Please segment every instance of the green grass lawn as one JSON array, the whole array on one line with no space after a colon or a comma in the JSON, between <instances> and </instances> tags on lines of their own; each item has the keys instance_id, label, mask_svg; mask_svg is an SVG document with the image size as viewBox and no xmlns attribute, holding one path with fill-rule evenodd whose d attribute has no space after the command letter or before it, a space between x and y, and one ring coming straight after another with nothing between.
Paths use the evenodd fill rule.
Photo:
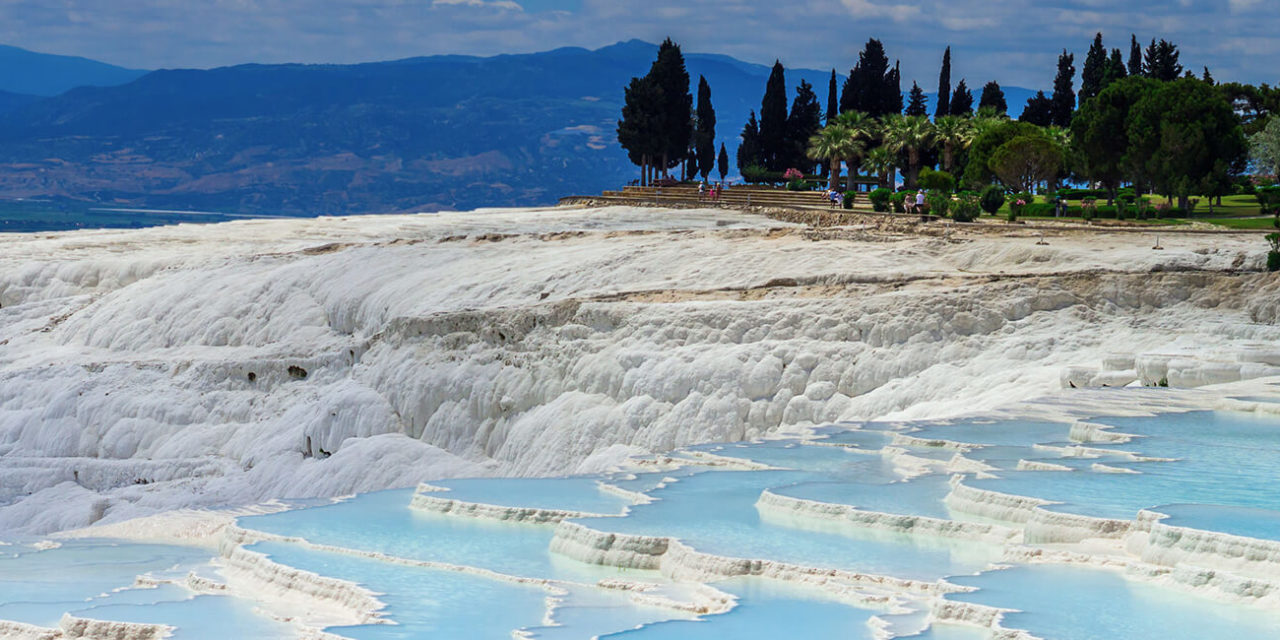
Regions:
<instances>
[{"instance_id":1,"label":"green grass lawn","mask_svg":"<svg viewBox=\"0 0 1280 640\"><path fill-rule=\"evenodd\" d=\"M1273 228L1273 218L1269 216L1261 217L1259 204L1253 195L1235 195L1223 197L1221 206L1216 204L1211 218L1209 214L1207 198L1201 198L1190 220L1210 223L1233 229L1249 230ZM1172 219L1126 220L1131 224L1151 226L1186 225L1189 219L1171 218ZM1021 216L1021 219L1036 220L1057 220L1065 222L1083 222L1079 217ZM1006 219L1010 203L1006 202L995 216L982 215L980 219L984 221L994 221ZM1153 204L1166 203L1167 199L1157 196L1147 196ZM1033 202L1051 202L1047 196L1037 195ZM1078 206L1079 202L1071 201L1072 206Z\"/></svg>"},{"instance_id":2,"label":"green grass lawn","mask_svg":"<svg viewBox=\"0 0 1280 640\"><path fill-rule=\"evenodd\" d=\"M1252 230L1262 229L1275 230L1274 222L1274 218L1269 216L1265 217L1241 218L1206 218L1202 221L1233 229Z\"/></svg>"}]
</instances>

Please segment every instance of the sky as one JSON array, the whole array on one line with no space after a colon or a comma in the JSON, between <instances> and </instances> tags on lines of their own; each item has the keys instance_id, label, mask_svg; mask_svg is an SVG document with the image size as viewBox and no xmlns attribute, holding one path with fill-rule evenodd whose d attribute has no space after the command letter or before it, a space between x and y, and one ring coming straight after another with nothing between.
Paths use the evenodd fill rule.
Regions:
<instances>
[{"instance_id":1,"label":"sky","mask_svg":"<svg viewBox=\"0 0 1280 640\"><path fill-rule=\"evenodd\" d=\"M211 67L252 62L360 62L439 54L486 55L542 51L563 46L598 47L633 38L657 42L670 35L688 52L721 53L767 65L777 58L789 67L849 70L868 37L881 38L891 59L901 59L905 87L916 79L927 92L936 88L941 51L949 44L953 50L953 84L964 78L975 88L992 79L1006 85L1050 89L1058 55L1064 47L1075 54L1078 71L1094 33L1102 30L1107 47L1120 47L1127 57L1131 32L1144 42L1163 37L1180 45L1183 64L1199 73L1206 64L1217 80L1278 83L1275 61L1280 53L1280 20L1267 0L736 0L0 0L0 42L41 52L77 55L134 68Z\"/></svg>"}]
</instances>

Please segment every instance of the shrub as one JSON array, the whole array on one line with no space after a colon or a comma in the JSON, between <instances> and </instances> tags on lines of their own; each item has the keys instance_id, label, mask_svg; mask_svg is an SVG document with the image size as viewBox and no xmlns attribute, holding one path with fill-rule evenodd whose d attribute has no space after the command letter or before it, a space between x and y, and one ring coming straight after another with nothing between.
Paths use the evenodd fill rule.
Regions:
<instances>
[{"instance_id":1,"label":"shrub","mask_svg":"<svg viewBox=\"0 0 1280 640\"><path fill-rule=\"evenodd\" d=\"M770 176L771 172L762 167L752 165L743 168L741 172L744 181L751 184L759 184L771 182Z\"/></svg>"},{"instance_id":2,"label":"shrub","mask_svg":"<svg viewBox=\"0 0 1280 640\"><path fill-rule=\"evenodd\" d=\"M1087 198L1082 200L1081 209L1081 217L1086 221L1091 221L1097 213L1098 208L1096 198Z\"/></svg>"},{"instance_id":3,"label":"shrub","mask_svg":"<svg viewBox=\"0 0 1280 640\"><path fill-rule=\"evenodd\" d=\"M937 190L949 193L955 190L956 184L955 178L948 172L925 167L920 173L918 180L920 187L928 191L932 191Z\"/></svg>"},{"instance_id":4,"label":"shrub","mask_svg":"<svg viewBox=\"0 0 1280 640\"><path fill-rule=\"evenodd\" d=\"M806 190L806 183L802 180L791 180L786 183L786 190L791 191L801 191Z\"/></svg>"},{"instance_id":5,"label":"shrub","mask_svg":"<svg viewBox=\"0 0 1280 640\"><path fill-rule=\"evenodd\" d=\"M1280 232L1275 232L1265 235L1265 237L1269 244L1271 249L1268 254L1267 263L1267 268L1269 272L1273 272L1280 271Z\"/></svg>"},{"instance_id":6,"label":"shrub","mask_svg":"<svg viewBox=\"0 0 1280 640\"><path fill-rule=\"evenodd\" d=\"M782 175L783 179L789 182L803 180L804 174L799 169L793 168L788 168Z\"/></svg>"},{"instance_id":7,"label":"shrub","mask_svg":"<svg viewBox=\"0 0 1280 640\"><path fill-rule=\"evenodd\" d=\"M1094 189L1086 189L1064 188L1056 191L1056 196L1065 200L1078 200L1106 198L1108 193L1104 190Z\"/></svg>"},{"instance_id":8,"label":"shrub","mask_svg":"<svg viewBox=\"0 0 1280 640\"><path fill-rule=\"evenodd\" d=\"M936 216L943 217L947 216L952 202L950 194L939 192L929 192L926 196L926 201L929 206L931 214Z\"/></svg>"},{"instance_id":9,"label":"shrub","mask_svg":"<svg viewBox=\"0 0 1280 640\"><path fill-rule=\"evenodd\" d=\"M889 199L893 193L889 189L881 187L872 191L868 194L868 198L872 204L874 212L889 212Z\"/></svg>"},{"instance_id":10,"label":"shrub","mask_svg":"<svg viewBox=\"0 0 1280 640\"><path fill-rule=\"evenodd\" d=\"M905 213L905 201L910 192L905 191L901 191L892 194L889 199L895 213Z\"/></svg>"},{"instance_id":11,"label":"shrub","mask_svg":"<svg viewBox=\"0 0 1280 640\"><path fill-rule=\"evenodd\" d=\"M854 191L846 191L843 193L842 206L845 209L852 209L857 196L858 192Z\"/></svg>"},{"instance_id":12,"label":"shrub","mask_svg":"<svg viewBox=\"0 0 1280 640\"><path fill-rule=\"evenodd\" d=\"M1018 194L1010 201L1008 209L1007 220L1013 221L1023 214L1026 209L1033 201L1030 197L1023 197L1030 195L1025 193Z\"/></svg>"},{"instance_id":13,"label":"shrub","mask_svg":"<svg viewBox=\"0 0 1280 640\"><path fill-rule=\"evenodd\" d=\"M995 185L988 185L982 192L980 198L980 205L981 209L991 215L995 215L1005 201L1005 194L1004 189Z\"/></svg>"},{"instance_id":14,"label":"shrub","mask_svg":"<svg viewBox=\"0 0 1280 640\"><path fill-rule=\"evenodd\" d=\"M1280 212L1280 187L1270 186L1256 188L1254 195L1261 208L1261 212L1265 215L1272 215Z\"/></svg>"},{"instance_id":15,"label":"shrub","mask_svg":"<svg viewBox=\"0 0 1280 640\"><path fill-rule=\"evenodd\" d=\"M981 197L977 194L972 192L962 192L956 200L949 202L950 210L950 215L952 219L958 222L970 222L976 219L982 209Z\"/></svg>"},{"instance_id":16,"label":"shrub","mask_svg":"<svg viewBox=\"0 0 1280 640\"><path fill-rule=\"evenodd\" d=\"M1044 217L1052 217L1056 206L1052 203L1032 203L1026 205L1023 209L1021 215Z\"/></svg>"}]
</instances>

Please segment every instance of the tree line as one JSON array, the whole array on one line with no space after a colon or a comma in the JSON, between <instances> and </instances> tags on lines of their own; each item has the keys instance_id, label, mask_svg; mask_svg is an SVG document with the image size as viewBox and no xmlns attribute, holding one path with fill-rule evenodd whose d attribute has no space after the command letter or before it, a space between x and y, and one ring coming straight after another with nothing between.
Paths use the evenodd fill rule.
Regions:
<instances>
[{"instance_id":1,"label":"tree line","mask_svg":"<svg viewBox=\"0 0 1280 640\"><path fill-rule=\"evenodd\" d=\"M907 188L918 188L922 168L937 169L950 175L961 188L977 190L994 183L1016 191L1056 187L1062 180L1091 181L1113 196L1122 185L1131 185L1139 195L1148 191L1172 197L1185 209L1191 195L1220 196L1230 191L1233 180L1248 170L1251 156L1256 168L1280 169L1280 122L1269 128L1270 116L1280 108L1280 89L1234 83L1218 84L1206 67L1198 74L1184 67L1177 44L1153 38L1145 47L1131 34L1127 55L1119 48L1107 49L1099 32L1084 57L1077 84L1076 56L1064 49L1058 57L1051 92L1031 95L1017 121L1009 118L1006 98L998 82L986 82L976 102L964 77L952 87L952 53L949 46L943 53L932 119L923 90L914 81L904 100L899 63L890 61L881 41L870 38L842 84L835 70L831 72L824 110L811 84L801 80L788 110L785 68L776 61L767 80L759 112L753 110L742 130L736 165L744 179L771 182L788 168L827 178L829 188L836 188L845 167L850 191L860 179L891 187L899 170ZM666 41L648 76L631 80L618 130L619 140L648 180L681 165L687 177L712 171L715 120L705 79L699 79L699 112L691 113L688 80L678 46ZM727 155L722 144L718 160L722 179L726 173Z\"/></svg>"}]
</instances>

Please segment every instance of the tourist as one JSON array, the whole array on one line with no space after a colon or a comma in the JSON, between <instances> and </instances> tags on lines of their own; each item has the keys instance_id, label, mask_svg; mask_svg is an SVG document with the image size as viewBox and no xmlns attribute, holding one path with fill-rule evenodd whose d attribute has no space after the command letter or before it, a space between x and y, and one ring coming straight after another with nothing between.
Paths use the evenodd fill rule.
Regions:
<instances>
[{"instance_id":1,"label":"tourist","mask_svg":"<svg viewBox=\"0 0 1280 640\"><path fill-rule=\"evenodd\" d=\"M702 201L704 197L706 189L706 182L699 182L698 187L697 196L698 194L698 201Z\"/></svg>"},{"instance_id":2,"label":"tourist","mask_svg":"<svg viewBox=\"0 0 1280 640\"><path fill-rule=\"evenodd\" d=\"M917 213L922 213L924 209L925 199L925 195L923 190L919 189L916 195L915 200L915 204L914 211Z\"/></svg>"}]
</instances>

